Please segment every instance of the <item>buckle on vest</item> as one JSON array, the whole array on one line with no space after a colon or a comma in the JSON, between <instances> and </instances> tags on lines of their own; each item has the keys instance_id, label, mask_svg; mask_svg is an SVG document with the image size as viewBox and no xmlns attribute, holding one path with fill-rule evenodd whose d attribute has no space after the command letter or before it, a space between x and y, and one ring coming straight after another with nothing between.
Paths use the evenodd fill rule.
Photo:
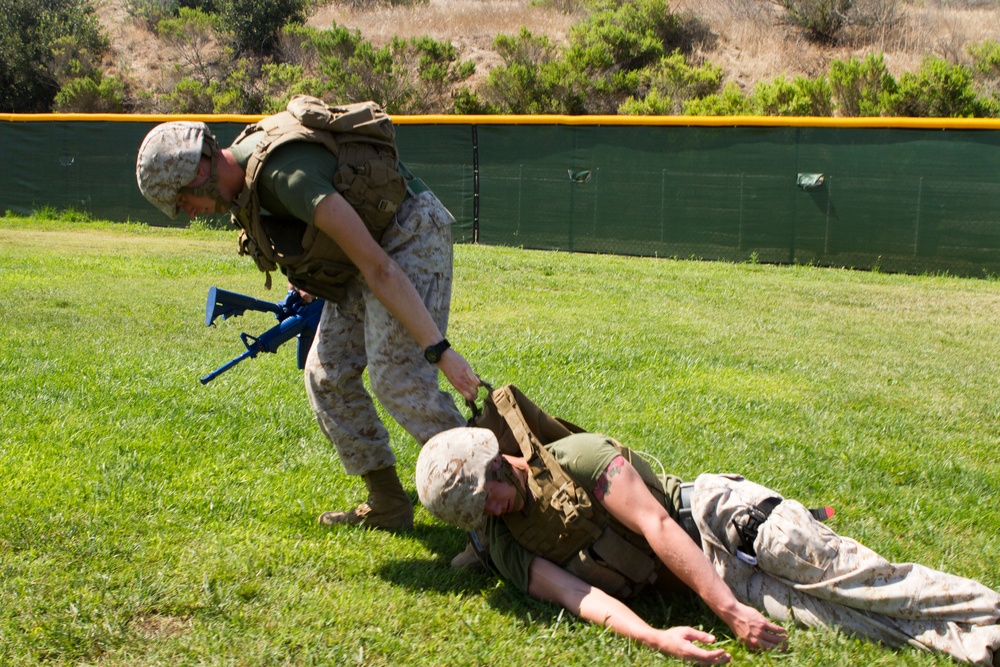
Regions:
<instances>
[{"instance_id":1,"label":"buckle on vest","mask_svg":"<svg viewBox=\"0 0 1000 667\"><path fill-rule=\"evenodd\" d=\"M565 523L570 523L579 518L579 513L575 504L574 499L565 488L571 484L567 483L560 487L552 496L550 500L551 506L561 512L565 518Z\"/></svg>"},{"instance_id":2,"label":"buckle on vest","mask_svg":"<svg viewBox=\"0 0 1000 667\"><path fill-rule=\"evenodd\" d=\"M387 213L391 213L395 212L398 207L395 203L389 200L384 199L379 202L377 207L380 212Z\"/></svg>"}]
</instances>

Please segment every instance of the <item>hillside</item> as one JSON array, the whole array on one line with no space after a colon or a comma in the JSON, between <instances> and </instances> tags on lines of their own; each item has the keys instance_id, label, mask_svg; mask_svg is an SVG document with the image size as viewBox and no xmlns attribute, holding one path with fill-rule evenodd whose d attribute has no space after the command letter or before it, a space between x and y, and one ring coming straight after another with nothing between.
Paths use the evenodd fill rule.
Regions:
<instances>
[{"instance_id":1,"label":"hillside","mask_svg":"<svg viewBox=\"0 0 1000 667\"><path fill-rule=\"evenodd\" d=\"M890 0L860 0L859 5L866 4L872 26L845 31L839 44L822 44L808 38L800 28L791 24L779 4L765 0L672 0L671 9L699 27L690 57L697 63L709 62L722 67L725 82L736 82L745 93L757 82L778 77L815 76L825 73L832 60L883 52L886 64L894 76L917 69L925 55L932 54L963 65L970 61L965 47L988 39L1000 41L1000 0L946 0L895 3ZM314 9L306 24L321 30L334 24L358 30L364 38L380 46L395 37L427 36L452 43L461 59L473 61L477 72L469 82L473 89L500 60L492 44L497 34L515 34L523 27L563 45L570 27L584 16L577 3L569 0L429 0L407 4L355 2L332 2ZM165 90L176 80L175 51L129 17L123 7L123 0L93 0L105 31L112 42L112 50L104 62L108 72L122 77L138 90ZM568 13L559 6L575 8Z\"/></svg>"}]
</instances>

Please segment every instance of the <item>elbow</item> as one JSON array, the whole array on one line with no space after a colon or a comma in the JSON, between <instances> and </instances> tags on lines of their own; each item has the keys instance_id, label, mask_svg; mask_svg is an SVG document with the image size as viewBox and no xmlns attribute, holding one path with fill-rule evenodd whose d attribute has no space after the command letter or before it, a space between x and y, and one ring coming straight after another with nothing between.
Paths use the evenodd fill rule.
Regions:
<instances>
[{"instance_id":1,"label":"elbow","mask_svg":"<svg viewBox=\"0 0 1000 667\"><path fill-rule=\"evenodd\" d=\"M577 616L581 613L582 600L593 590L590 585L548 561L537 557L532 560L529 570L528 594L537 599L558 604Z\"/></svg>"},{"instance_id":2,"label":"elbow","mask_svg":"<svg viewBox=\"0 0 1000 667\"><path fill-rule=\"evenodd\" d=\"M366 267L361 267L365 280L370 288L376 291L379 286L391 286L403 276L402 271L394 261L387 256L378 259Z\"/></svg>"}]
</instances>

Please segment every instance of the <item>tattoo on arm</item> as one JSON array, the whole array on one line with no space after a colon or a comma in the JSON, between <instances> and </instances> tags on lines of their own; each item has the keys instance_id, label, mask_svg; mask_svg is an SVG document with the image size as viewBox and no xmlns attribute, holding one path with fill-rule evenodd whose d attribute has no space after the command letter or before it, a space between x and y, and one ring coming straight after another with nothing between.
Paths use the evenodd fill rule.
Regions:
<instances>
[{"instance_id":1,"label":"tattoo on arm","mask_svg":"<svg viewBox=\"0 0 1000 667\"><path fill-rule=\"evenodd\" d=\"M603 501L606 496L611 490L612 478L618 475L622 470L625 464L624 458L619 455L614 458L604 471L598 480L593 490L594 495L598 501Z\"/></svg>"}]
</instances>

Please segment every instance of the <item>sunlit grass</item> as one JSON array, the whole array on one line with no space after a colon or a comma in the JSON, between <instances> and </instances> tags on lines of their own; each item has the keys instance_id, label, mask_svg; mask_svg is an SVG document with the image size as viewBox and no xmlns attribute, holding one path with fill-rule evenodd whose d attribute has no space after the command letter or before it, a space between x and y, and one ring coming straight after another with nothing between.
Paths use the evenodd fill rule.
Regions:
<instances>
[{"instance_id":1,"label":"sunlit grass","mask_svg":"<svg viewBox=\"0 0 1000 667\"><path fill-rule=\"evenodd\" d=\"M0 475L0 665L382 665L663 664L661 657L513 592L484 574L450 571L446 561L463 546L463 536L418 510L416 530L405 535L319 528L314 519L321 510L346 507L363 497L360 482L344 475L335 454L312 420L291 345L238 366L205 387L197 379L243 351L238 332L260 333L275 324L271 315L253 314L204 328L204 299L211 284L276 302L283 291L267 293L251 261L236 256L232 234L86 222L0 219ZM1000 282L876 274L836 270L575 255L459 245L450 339L484 378L496 384L513 382L548 410L592 430L603 431L657 457L668 470L689 478L702 471L736 471L809 502L835 505L834 527L899 560L915 560L997 585L1000 394ZM738 663L794 665L951 664L934 656L889 650L824 633L794 632L790 654L758 657L730 644ZM727 629L695 603L649 596L635 603L656 624L700 624L727 638ZM412 492L416 445L390 422L404 485Z\"/></svg>"}]
</instances>

